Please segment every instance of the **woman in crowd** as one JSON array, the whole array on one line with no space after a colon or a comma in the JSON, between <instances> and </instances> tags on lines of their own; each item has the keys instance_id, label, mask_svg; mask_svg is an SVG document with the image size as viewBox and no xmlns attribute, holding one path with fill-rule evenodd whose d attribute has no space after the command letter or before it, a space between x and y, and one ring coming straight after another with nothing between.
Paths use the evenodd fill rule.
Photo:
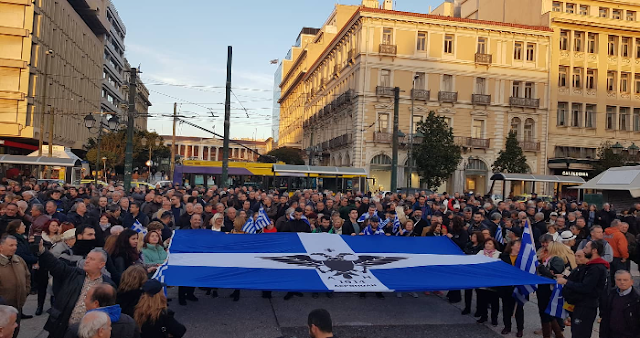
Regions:
<instances>
[{"instance_id":1,"label":"woman in crowd","mask_svg":"<svg viewBox=\"0 0 640 338\"><path fill-rule=\"evenodd\" d=\"M141 262L140 252L138 250L138 233L135 231L130 229L126 229L118 235L111 257L114 261L115 268L119 273L123 273L128 268L133 265Z\"/></svg>"},{"instance_id":2,"label":"woman in crowd","mask_svg":"<svg viewBox=\"0 0 640 338\"><path fill-rule=\"evenodd\" d=\"M143 292L135 308L134 316L133 317L140 329L140 338L159 338L166 337L179 338L183 337L186 332L186 328L174 318L174 312L167 307L167 300L162 290L163 286L158 280L147 280L142 287Z\"/></svg>"},{"instance_id":3,"label":"woman in crowd","mask_svg":"<svg viewBox=\"0 0 640 338\"><path fill-rule=\"evenodd\" d=\"M122 211L121 207L120 206L111 204L112 205L107 206L107 210L105 214L108 218L108 222L113 226L122 224L120 218Z\"/></svg>"},{"instance_id":4,"label":"woman in crowd","mask_svg":"<svg viewBox=\"0 0 640 338\"><path fill-rule=\"evenodd\" d=\"M112 223L110 223L110 219L106 213L100 216L98 224L98 227L95 228L96 232L96 239L98 240L99 244L100 245L104 246L104 241L105 243L106 238L110 236L110 230L112 226Z\"/></svg>"},{"instance_id":5,"label":"woman in crowd","mask_svg":"<svg viewBox=\"0 0 640 338\"><path fill-rule=\"evenodd\" d=\"M6 231L7 234L15 237L17 241L17 247L16 254L23 259L30 268L32 265L37 264L38 261L37 257L32 254L29 246L29 242L25 235L26 231L26 227L24 223L20 220L14 220L9 222ZM37 265L35 266L37 269Z\"/></svg>"},{"instance_id":6,"label":"woman in crowd","mask_svg":"<svg viewBox=\"0 0 640 338\"><path fill-rule=\"evenodd\" d=\"M516 337L523 337L524 325L524 308L513 296L514 286L506 286L500 288L499 291L503 306L503 318L504 328L501 333L501 334L505 335L510 333L512 328L512 322L511 318L515 309L515 316L517 328ZM505 248L504 252L500 255L500 259L506 263L514 266L521 246L521 239L517 239L510 242Z\"/></svg>"},{"instance_id":7,"label":"woman in crowd","mask_svg":"<svg viewBox=\"0 0 640 338\"><path fill-rule=\"evenodd\" d=\"M140 265L134 265L126 269L121 278L117 293L117 303L122 307L122 312L132 317L134 316L134 310L142 294L142 290L141 289L143 285L148 279L147 271Z\"/></svg>"},{"instance_id":8,"label":"woman in crowd","mask_svg":"<svg viewBox=\"0 0 640 338\"><path fill-rule=\"evenodd\" d=\"M398 236L411 237L415 237L420 236L414 232L414 221L409 219L408 219L405 224L403 228L401 228L398 234Z\"/></svg>"},{"instance_id":9,"label":"woman in crowd","mask_svg":"<svg viewBox=\"0 0 640 338\"><path fill-rule=\"evenodd\" d=\"M221 232L224 225L224 214L222 213L218 213L214 214L210 221L211 229L211 230L219 232Z\"/></svg>"},{"instance_id":10,"label":"woman in crowd","mask_svg":"<svg viewBox=\"0 0 640 338\"><path fill-rule=\"evenodd\" d=\"M160 236L158 232L154 231L151 231L146 234L144 238L144 243L142 247L142 251L143 261L145 265L159 266L164 263L167 257L167 252L162 244Z\"/></svg>"},{"instance_id":11,"label":"woman in crowd","mask_svg":"<svg viewBox=\"0 0 640 338\"><path fill-rule=\"evenodd\" d=\"M557 226L554 224L551 224L547 225L547 234L551 236L552 236L552 241L556 242L560 241L560 235L557 230Z\"/></svg>"},{"instance_id":12,"label":"woman in crowd","mask_svg":"<svg viewBox=\"0 0 640 338\"><path fill-rule=\"evenodd\" d=\"M568 263L568 260L563 252L563 248L564 244L555 242L549 242L546 247L546 253L537 270L539 275L556 280L556 275L563 274ZM539 285L536 292L538 303L538 308L542 326L542 334L543 338L550 338L553 331L556 338L563 338L562 330L559 325L558 320L545 312L551 299L553 286L548 285Z\"/></svg>"},{"instance_id":13,"label":"woman in crowd","mask_svg":"<svg viewBox=\"0 0 640 338\"><path fill-rule=\"evenodd\" d=\"M484 242L484 237L481 232L477 231L472 233L469 237L469 242L465 246L463 250L467 255L475 255L482 250ZM467 289L464 296L465 300L465 307L462 312L462 315L470 314L471 310L471 306L473 294L474 289ZM480 313L478 304L476 302L476 309L474 317L479 317L479 313Z\"/></svg>"},{"instance_id":14,"label":"woman in crowd","mask_svg":"<svg viewBox=\"0 0 640 338\"><path fill-rule=\"evenodd\" d=\"M590 204L588 210L588 214L585 215L583 214L587 221L587 225L589 228L594 225L597 219L597 206L594 204Z\"/></svg>"},{"instance_id":15,"label":"woman in crowd","mask_svg":"<svg viewBox=\"0 0 640 338\"><path fill-rule=\"evenodd\" d=\"M37 309L34 315L38 316L42 314L44 305L46 298L49 276L48 270L41 268L33 271L34 275L33 279L36 283L37 295ZM58 219L50 219L44 224L42 234L42 240L44 247L50 250L52 246L62 241L62 228Z\"/></svg>"},{"instance_id":16,"label":"woman in crowd","mask_svg":"<svg viewBox=\"0 0 640 338\"><path fill-rule=\"evenodd\" d=\"M270 221L268 225L263 229L263 233L276 233L277 231L275 224L273 219L270 219Z\"/></svg>"},{"instance_id":17,"label":"woman in crowd","mask_svg":"<svg viewBox=\"0 0 640 338\"><path fill-rule=\"evenodd\" d=\"M480 319L477 320L478 323L485 323L488 319L488 307L491 306L491 323L494 327L498 325L498 321L497 321L499 309L499 297L496 289L490 288L481 288L477 290L477 294ZM497 250L498 244L496 240L492 238L487 238L484 242L484 249L480 251L476 254L484 256L499 259L501 252Z\"/></svg>"}]
</instances>

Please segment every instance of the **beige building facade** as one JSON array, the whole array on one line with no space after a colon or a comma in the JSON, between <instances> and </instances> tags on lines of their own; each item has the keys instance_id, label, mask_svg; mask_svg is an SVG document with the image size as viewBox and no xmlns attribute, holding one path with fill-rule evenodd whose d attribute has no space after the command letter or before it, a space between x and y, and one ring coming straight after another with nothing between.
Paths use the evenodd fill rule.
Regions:
<instances>
[{"instance_id":1,"label":"beige building facade","mask_svg":"<svg viewBox=\"0 0 640 338\"><path fill-rule=\"evenodd\" d=\"M316 35L305 37L308 43L292 49L291 59L283 61L283 80L281 84L279 146L284 144L305 149L311 164L363 167L369 170L370 190L389 190L391 167L391 143L393 123L393 87L400 87L399 129L405 135L400 141L397 187L420 186L419 176L415 173L408 177L408 152L418 123L431 111L443 116L452 128L457 141L463 148L463 159L455 173L439 191L470 191L487 193L491 167L504 143L510 129L516 131L527 156L531 173L543 173L546 165L549 88L550 47L551 30L545 27L518 25L424 14L392 11L390 2L384 2L380 9L377 1L363 1L363 6L338 6ZM521 47L521 59L511 58L518 43ZM413 126L409 125L413 110Z\"/></svg>"},{"instance_id":2,"label":"beige building facade","mask_svg":"<svg viewBox=\"0 0 640 338\"><path fill-rule=\"evenodd\" d=\"M185 136L176 136L176 154L187 160L222 161L223 145L223 140L215 138L204 138ZM241 162L256 162L259 156L255 153L264 154L271 150L274 139L270 138L266 140L256 140L244 139L232 140L229 145L229 160ZM172 135L162 135L165 145L171 148L172 144Z\"/></svg>"},{"instance_id":3,"label":"beige building facade","mask_svg":"<svg viewBox=\"0 0 640 338\"><path fill-rule=\"evenodd\" d=\"M640 2L633 0L579 0L575 1L529 0L468 0L460 2L460 15L464 17L507 22L514 22L548 26L553 30L550 72L550 105L547 173L581 176L587 179L592 177L592 163L597 157L597 150L604 142L619 143L625 147L640 143Z\"/></svg>"}]
</instances>

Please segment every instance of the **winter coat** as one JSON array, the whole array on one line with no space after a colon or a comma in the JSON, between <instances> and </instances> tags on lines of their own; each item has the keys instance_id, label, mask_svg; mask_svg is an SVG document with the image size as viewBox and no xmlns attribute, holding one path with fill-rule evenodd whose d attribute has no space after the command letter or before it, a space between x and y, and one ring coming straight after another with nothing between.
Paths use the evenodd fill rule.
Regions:
<instances>
[{"instance_id":1,"label":"winter coat","mask_svg":"<svg viewBox=\"0 0 640 338\"><path fill-rule=\"evenodd\" d=\"M83 226L92 226L96 223L86 212L84 216L79 215L75 212L70 212L67 216L67 221L73 223L76 228Z\"/></svg>"},{"instance_id":2,"label":"winter coat","mask_svg":"<svg viewBox=\"0 0 640 338\"><path fill-rule=\"evenodd\" d=\"M40 255L39 260L40 266L49 271L55 280L60 283L61 287L56 294L54 306L49 311L49 316L44 328L49 334L49 338L62 338L67 330L71 314L77 302L82 290L86 276L86 272L80 268L70 266L57 259L50 252L45 252ZM115 288L116 286L109 277L102 275L103 282L111 284Z\"/></svg>"},{"instance_id":3,"label":"winter coat","mask_svg":"<svg viewBox=\"0 0 640 338\"><path fill-rule=\"evenodd\" d=\"M156 244L155 245L151 244L146 244L142 249L142 253L144 264L163 264L167 256L167 253L162 245Z\"/></svg>"},{"instance_id":4,"label":"winter coat","mask_svg":"<svg viewBox=\"0 0 640 338\"><path fill-rule=\"evenodd\" d=\"M116 303L120 305L122 309L122 313L126 314L133 317L134 315L135 308L142 294L143 293L141 289L134 289L136 290L131 290L124 292L118 292L117 297Z\"/></svg>"},{"instance_id":5,"label":"winter coat","mask_svg":"<svg viewBox=\"0 0 640 338\"><path fill-rule=\"evenodd\" d=\"M174 338L182 338L186 332L186 327L177 321L174 317L174 312L168 308L166 311L162 313L158 319L154 322L147 321L141 325L141 338L157 338L166 337L167 334Z\"/></svg>"},{"instance_id":6,"label":"winter coat","mask_svg":"<svg viewBox=\"0 0 640 338\"><path fill-rule=\"evenodd\" d=\"M138 326L131 316L122 313L119 305L114 305L89 311L87 312L98 311L106 313L110 317L112 329L111 333L111 337L126 338L139 338L140 334ZM63 338L78 338L79 323L71 325Z\"/></svg>"},{"instance_id":7,"label":"winter coat","mask_svg":"<svg viewBox=\"0 0 640 338\"><path fill-rule=\"evenodd\" d=\"M29 267L34 264L38 261L37 257L33 255L30 248L30 244L24 236L25 235L13 234L17 241L17 248L16 255L20 256L25 262Z\"/></svg>"},{"instance_id":8,"label":"winter coat","mask_svg":"<svg viewBox=\"0 0 640 338\"><path fill-rule=\"evenodd\" d=\"M131 213L127 212L123 220L123 227L126 228L132 228L133 224L137 221L144 227L146 228L148 226L149 222L149 217L145 214L141 212L139 212L137 216L133 216Z\"/></svg>"},{"instance_id":9,"label":"winter coat","mask_svg":"<svg viewBox=\"0 0 640 338\"><path fill-rule=\"evenodd\" d=\"M640 296L634 287L626 299L623 312L623 319L625 323L624 328L617 328L617 331L623 331L625 335L622 337L640 337ZM619 338L612 333L610 328L612 307L614 298L618 296L618 288L613 288L608 290L608 292L604 297L600 310L602 319L599 326L600 338Z\"/></svg>"},{"instance_id":10,"label":"winter coat","mask_svg":"<svg viewBox=\"0 0 640 338\"><path fill-rule=\"evenodd\" d=\"M594 308L598 307L600 297L607 286L607 279L609 266L608 262L601 258L597 258L586 263L583 279L575 281L568 280L563 289L563 295L565 295L565 290L579 296L576 299L574 305Z\"/></svg>"},{"instance_id":11,"label":"winter coat","mask_svg":"<svg viewBox=\"0 0 640 338\"><path fill-rule=\"evenodd\" d=\"M620 230L618 227L610 227L605 230L604 239L608 242L612 249L614 258L622 258L627 259L629 258L628 243L626 237Z\"/></svg>"},{"instance_id":12,"label":"winter coat","mask_svg":"<svg viewBox=\"0 0 640 338\"><path fill-rule=\"evenodd\" d=\"M283 232L302 232L311 233L311 227L305 222L301 219L302 220L297 220L293 219L295 220L290 220L285 223L284 227Z\"/></svg>"},{"instance_id":13,"label":"winter coat","mask_svg":"<svg viewBox=\"0 0 640 338\"><path fill-rule=\"evenodd\" d=\"M0 255L0 298L4 299L4 303L19 309L23 307L26 301L26 298L31 289L31 277L28 266L22 258L16 254L10 258Z\"/></svg>"}]
</instances>

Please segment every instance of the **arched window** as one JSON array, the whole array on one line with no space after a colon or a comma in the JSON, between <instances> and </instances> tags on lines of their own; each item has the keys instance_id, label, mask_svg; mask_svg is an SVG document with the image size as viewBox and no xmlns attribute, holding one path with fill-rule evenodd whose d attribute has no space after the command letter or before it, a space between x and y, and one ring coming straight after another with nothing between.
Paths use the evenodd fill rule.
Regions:
<instances>
[{"instance_id":1,"label":"arched window","mask_svg":"<svg viewBox=\"0 0 640 338\"><path fill-rule=\"evenodd\" d=\"M384 154L379 154L372 158L372 159L370 163L373 165L391 165L392 163L392 161L390 157Z\"/></svg>"},{"instance_id":2,"label":"arched window","mask_svg":"<svg viewBox=\"0 0 640 338\"><path fill-rule=\"evenodd\" d=\"M516 134L516 138L520 139L519 138L520 131L521 121L518 117L514 117L511 121L511 131L512 131Z\"/></svg>"},{"instance_id":3,"label":"arched window","mask_svg":"<svg viewBox=\"0 0 640 338\"><path fill-rule=\"evenodd\" d=\"M525 120L524 129L524 141L533 141L535 138L535 122L533 119L529 118Z\"/></svg>"},{"instance_id":4,"label":"arched window","mask_svg":"<svg viewBox=\"0 0 640 338\"><path fill-rule=\"evenodd\" d=\"M476 159L473 159L469 160L466 166L466 170L469 171L473 171L485 172L489 171L485 163L481 160Z\"/></svg>"}]
</instances>

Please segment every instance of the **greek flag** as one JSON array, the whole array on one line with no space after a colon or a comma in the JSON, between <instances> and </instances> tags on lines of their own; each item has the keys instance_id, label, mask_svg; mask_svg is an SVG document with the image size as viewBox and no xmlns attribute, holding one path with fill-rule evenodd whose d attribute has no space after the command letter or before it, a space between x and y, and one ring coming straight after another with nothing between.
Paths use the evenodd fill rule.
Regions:
<instances>
[{"instance_id":1,"label":"greek flag","mask_svg":"<svg viewBox=\"0 0 640 338\"><path fill-rule=\"evenodd\" d=\"M254 234L258 231L265 228L266 226L270 224L270 220L268 216L262 207L259 210L257 219L254 222L252 218L249 218L243 227L243 230L245 233Z\"/></svg>"},{"instance_id":2,"label":"greek flag","mask_svg":"<svg viewBox=\"0 0 640 338\"><path fill-rule=\"evenodd\" d=\"M398 234L401 227L401 224L397 215L396 213L393 223L393 233L397 235Z\"/></svg>"},{"instance_id":3,"label":"greek flag","mask_svg":"<svg viewBox=\"0 0 640 338\"><path fill-rule=\"evenodd\" d=\"M357 222L359 223L363 222L369 218L370 216L368 212L365 213L358 218Z\"/></svg>"},{"instance_id":4,"label":"greek flag","mask_svg":"<svg viewBox=\"0 0 640 338\"><path fill-rule=\"evenodd\" d=\"M564 308L564 300L562 295L562 291L563 285L556 284L553 290L551 298L547 308L544 312L551 316L560 318L564 319L569 315Z\"/></svg>"},{"instance_id":5,"label":"greek flag","mask_svg":"<svg viewBox=\"0 0 640 338\"><path fill-rule=\"evenodd\" d=\"M146 228L145 229L137 219L132 226L132 229L138 233L140 233L145 236L146 236L147 232L148 232Z\"/></svg>"},{"instance_id":6,"label":"greek flag","mask_svg":"<svg viewBox=\"0 0 640 338\"><path fill-rule=\"evenodd\" d=\"M531 229L528 220L525 223L520 251L517 257L515 265L518 269L535 275L538 264L535 247L533 243ZM527 301L526 296L536 291L537 289L537 285L519 285L514 289L513 296L520 304L525 304Z\"/></svg>"},{"instance_id":7,"label":"greek flag","mask_svg":"<svg viewBox=\"0 0 640 338\"><path fill-rule=\"evenodd\" d=\"M242 231L246 233L255 233L255 224L252 217L248 217L245 223L242 228Z\"/></svg>"},{"instance_id":8,"label":"greek flag","mask_svg":"<svg viewBox=\"0 0 640 338\"><path fill-rule=\"evenodd\" d=\"M497 228L495 236L495 240L501 244L505 244L505 241L504 241L502 228L500 224L498 224L498 228Z\"/></svg>"}]
</instances>

